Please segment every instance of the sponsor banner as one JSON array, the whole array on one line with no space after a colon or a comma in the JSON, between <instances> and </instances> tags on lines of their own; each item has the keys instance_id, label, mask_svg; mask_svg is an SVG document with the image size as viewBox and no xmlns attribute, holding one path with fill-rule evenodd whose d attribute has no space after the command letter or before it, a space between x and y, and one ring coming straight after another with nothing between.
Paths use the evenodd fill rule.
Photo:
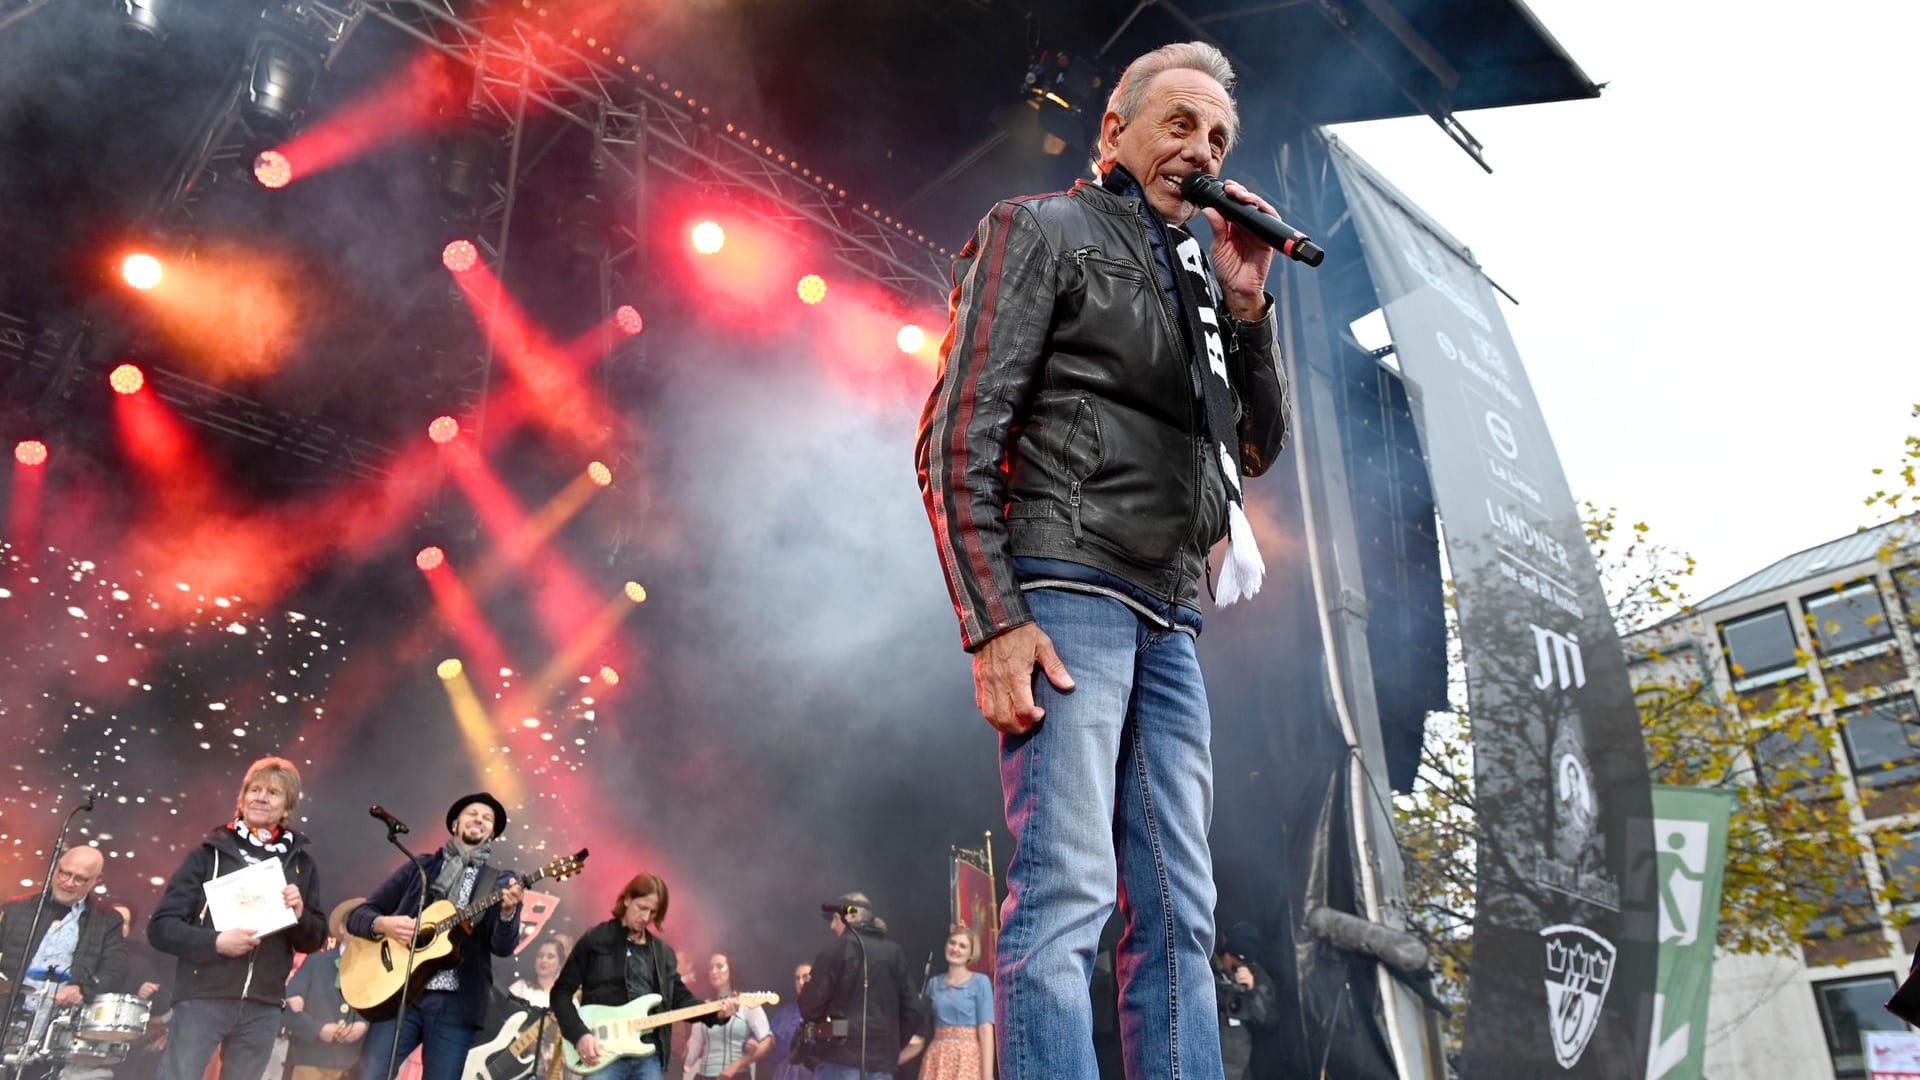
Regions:
<instances>
[{"instance_id":1,"label":"sponsor banner","mask_svg":"<svg viewBox=\"0 0 1920 1080\"><path fill-rule=\"evenodd\" d=\"M952 921L971 928L981 941L981 955L969 966L974 970L991 975L997 942L998 919L996 890L992 876L974 862L955 853L952 858L953 901Z\"/></svg>"},{"instance_id":2,"label":"sponsor banner","mask_svg":"<svg viewBox=\"0 0 1920 1080\"><path fill-rule=\"evenodd\" d=\"M1464 1050L1465 1076L1600 1077L1639 1080L1646 1059L1656 966L1652 877L1627 873L1652 848L1645 750L1625 664L1575 501L1492 291L1462 247L1337 141L1332 155L1411 396L1443 524L1467 671L1478 818L1473 971Z\"/></svg>"},{"instance_id":3,"label":"sponsor banner","mask_svg":"<svg viewBox=\"0 0 1920 1080\"><path fill-rule=\"evenodd\" d=\"M1868 1080L1920 1080L1920 1033L1874 1031L1863 1033Z\"/></svg>"},{"instance_id":4,"label":"sponsor banner","mask_svg":"<svg viewBox=\"0 0 1920 1080\"><path fill-rule=\"evenodd\" d=\"M1652 872L1658 896L1658 972L1646 1073L1647 1080L1703 1080L1713 961L1733 793L1725 790L1660 785L1652 788L1652 860L1641 865Z\"/></svg>"}]
</instances>

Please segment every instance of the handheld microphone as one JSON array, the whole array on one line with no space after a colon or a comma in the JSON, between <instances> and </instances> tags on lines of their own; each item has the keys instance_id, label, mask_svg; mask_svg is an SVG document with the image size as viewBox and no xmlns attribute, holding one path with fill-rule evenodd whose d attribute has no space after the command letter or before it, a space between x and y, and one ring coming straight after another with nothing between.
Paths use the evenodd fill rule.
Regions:
<instances>
[{"instance_id":1,"label":"handheld microphone","mask_svg":"<svg viewBox=\"0 0 1920 1080\"><path fill-rule=\"evenodd\" d=\"M409 827L379 805L375 804L369 807L370 816L381 821L395 834L405 834L411 831Z\"/></svg>"},{"instance_id":2,"label":"handheld microphone","mask_svg":"<svg viewBox=\"0 0 1920 1080\"><path fill-rule=\"evenodd\" d=\"M1219 177L1197 170L1184 177L1180 186L1183 197L1194 205L1214 209L1235 226L1247 229L1281 254L1312 267L1320 265L1326 253L1304 234L1293 228L1280 219L1229 195Z\"/></svg>"}]
</instances>

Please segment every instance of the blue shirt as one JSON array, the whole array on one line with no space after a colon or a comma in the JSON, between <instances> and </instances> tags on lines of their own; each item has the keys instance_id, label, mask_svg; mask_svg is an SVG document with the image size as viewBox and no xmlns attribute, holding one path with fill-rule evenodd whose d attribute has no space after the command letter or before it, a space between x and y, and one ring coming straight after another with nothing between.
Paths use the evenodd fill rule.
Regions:
<instances>
[{"instance_id":1,"label":"blue shirt","mask_svg":"<svg viewBox=\"0 0 1920 1080\"><path fill-rule=\"evenodd\" d=\"M927 982L927 994L932 1004L935 1027L955 1026L968 1027L994 1022L992 981L982 973L974 972L958 988L949 984L944 974L932 976Z\"/></svg>"}]
</instances>

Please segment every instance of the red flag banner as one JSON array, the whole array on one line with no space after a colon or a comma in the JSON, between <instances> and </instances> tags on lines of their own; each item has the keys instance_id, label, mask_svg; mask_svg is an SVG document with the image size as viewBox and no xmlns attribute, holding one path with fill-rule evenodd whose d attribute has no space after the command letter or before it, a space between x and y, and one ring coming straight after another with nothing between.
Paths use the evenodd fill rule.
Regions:
<instances>
[{"instance_id":1,"label":"red flag banner","mask_svg":"<svg viewBox=\"0 0 1920 1080\"><path fill-rule=\"evenodd\" d=\"M522 903L520 937L513 954L518 955L539 933L541 929L552 916L560 901L558 895L529 891L525 892Z\"/></svg>"},{"instance_id":2,"label":"red flag banner","mask_svg":"<svg viewBox=\"0 0 1920 1080\"><path fill-rule=\"evenodd\" d=\"M982 945L981 954L969 967L991 976L997 940L997 896L992 876L969 859L963 858L956 853L953 858L952 876L954 885L953 912L955 921L972 929L978 936Z\"/></svg>"}]
</instances>

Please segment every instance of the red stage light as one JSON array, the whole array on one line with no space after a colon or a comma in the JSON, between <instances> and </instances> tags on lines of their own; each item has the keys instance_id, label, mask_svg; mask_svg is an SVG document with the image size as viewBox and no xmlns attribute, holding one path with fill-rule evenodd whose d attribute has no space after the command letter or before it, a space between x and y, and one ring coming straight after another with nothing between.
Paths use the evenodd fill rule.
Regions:
<instances>
[{"instance_id":1,"label":"red stage light","mask_svg":"<svg viewBox=\"0 0 1920 1080\"><path fill-rule=\"evenodd\" d=\"M448 658L441 661L436 668L437 675L444 681L451 681L461 676L464 671L464 664L457 658Z\"/></svg>"},{"instance_id":2,"label":"red stage light","mask_svg":"<svg viewBox=\"0 0 1920 1080\"><path fill-rule=\"evenodd\" d=\"M454 417L442 415L430 422L427 429L430 440L437 444L447 444L457 437L460 431L460 424Z\"/></svg>"},{"instance_id":3,"label":"red stage light","mask_svg":"<svg viewBox=\"0 0 1920 1080\"><path fill-rule=\"evenodd\" d=\"M725 243L725 232L718 223L709 220L700 222L691 229L691 242L697 252L710 255L719 252Z\"/></svg>"},{"instance_id":4,"label":"red stage light","mask_svg":"<svg viewBox=\"0 0 1920 1080\"><path fill-rule=\"evenodd\" d=\"M896 343L902 351L911 354L919 352L925 344L926 336L923 330L915 324L905 324L896 335Z\"/></svg>"},{"instance_id":5,"label":"red stage light","mask_svg":"<svg viewBox=\"0 0 1920 1080\"><path fill-rule=\"evenodd\" d=\"M265 150L256 157L253 168L254 175L259 183L266 188L275 189L283 188L289 184L293 176L291 164L285 155L276 150Z\"/></svg>"},{"instance_id":6,"label":"red stage light","mask_svg":"<svg viewBox=\"0 0 1920 1080\"><path fill-rule=\"evenodd\" d=\"M457 274L471 270L478 263L478 251L474 244L467 240L462 239L451 242L443 249L442 260L447 269Z\"/></svg>"},{"instance_id":7,"label":"red stage light","mask_svg":"<svg viewBox=\"0 0 1920 1080\"><path fill-rule=\"evenodd\" d=\"M827 290L826 282L817 274L808 274L800 279L797 286L797 293L801 301L810 305L817 304L824 298Z\"/></svg>"},{"instance_id":8,"label":"red stage light","mask_svg":"<svg viewBox=\"0 0 1920 1080\"><path fill-rule=\"evenodd\" d=\"M630 336L640 334L644 327L644 322L639 312L632 305L622 305L614 312L614 320L619 329Z\"/></svg>"},{"instance_id":9,"label":"red stage light","mask_svg":"<svg viewBox=\"0 0 1920 1080\"><path fill-rule=\"evenodd\" d=\"M17 443L14 454L17 462L25 466L39 466L45 463L48 456L48 450L45 444L36 440L25 440Z\"/></svg>"},{"instance_id":10,"label":"red stage light","mask_svg":"<svg viewBox=\"0 0 1920 1080\"><path fill-rule=\"evenodd\" d=\"M423 571L432 571L443 565L445 561L445 555L443 550L437 546L428 546L421 549L416 556L416 566Z\"/></svg>"},{"instance_id":11,"label":"red stage light","mask_svg":"<svg viewBox=\"0 0 1920 1080\"><path fill-rule=\"evenodd\" d=\"M140 391L144 386L145 378L141 369L131 363L124 363L114 368L110 374L109 381L113 390L124 395L131 395Z\"/></svg>"},{"instance_id":12,"label":"red stage light","mask_svg":"<svg viewBox=\"0 0 1920 1080\"><path fill-rule=\"evenodd\" d=\"M599 676L602 682L610 686L619 684L620 679L619 673L615 669L610 666L602 666L599 671Z\"/></svg>"},{"instance_id":13,"label":"red stage light","mask_svg":"<svg viewBox=\"0 0 1920 1080\"><path fill-rule=\"evenodd\" d=\"M121 272L125 281L134 288L145 290L155 287L162 278L162 266L155 257L144 253L135 253L126 257L121 264Z\"/></svg>"},{"instance_id":14,"label":"red stage light","mask_svg":"<svg viewBox=\"0 0 1920 1080\"><path fill-rule=\"evenodd\" d=\"M608 466L598 461L593 461L588 465L587 472L592 482L598 486L604 487L612 484L613 476Z\"/></svg>"}]
</instances>

